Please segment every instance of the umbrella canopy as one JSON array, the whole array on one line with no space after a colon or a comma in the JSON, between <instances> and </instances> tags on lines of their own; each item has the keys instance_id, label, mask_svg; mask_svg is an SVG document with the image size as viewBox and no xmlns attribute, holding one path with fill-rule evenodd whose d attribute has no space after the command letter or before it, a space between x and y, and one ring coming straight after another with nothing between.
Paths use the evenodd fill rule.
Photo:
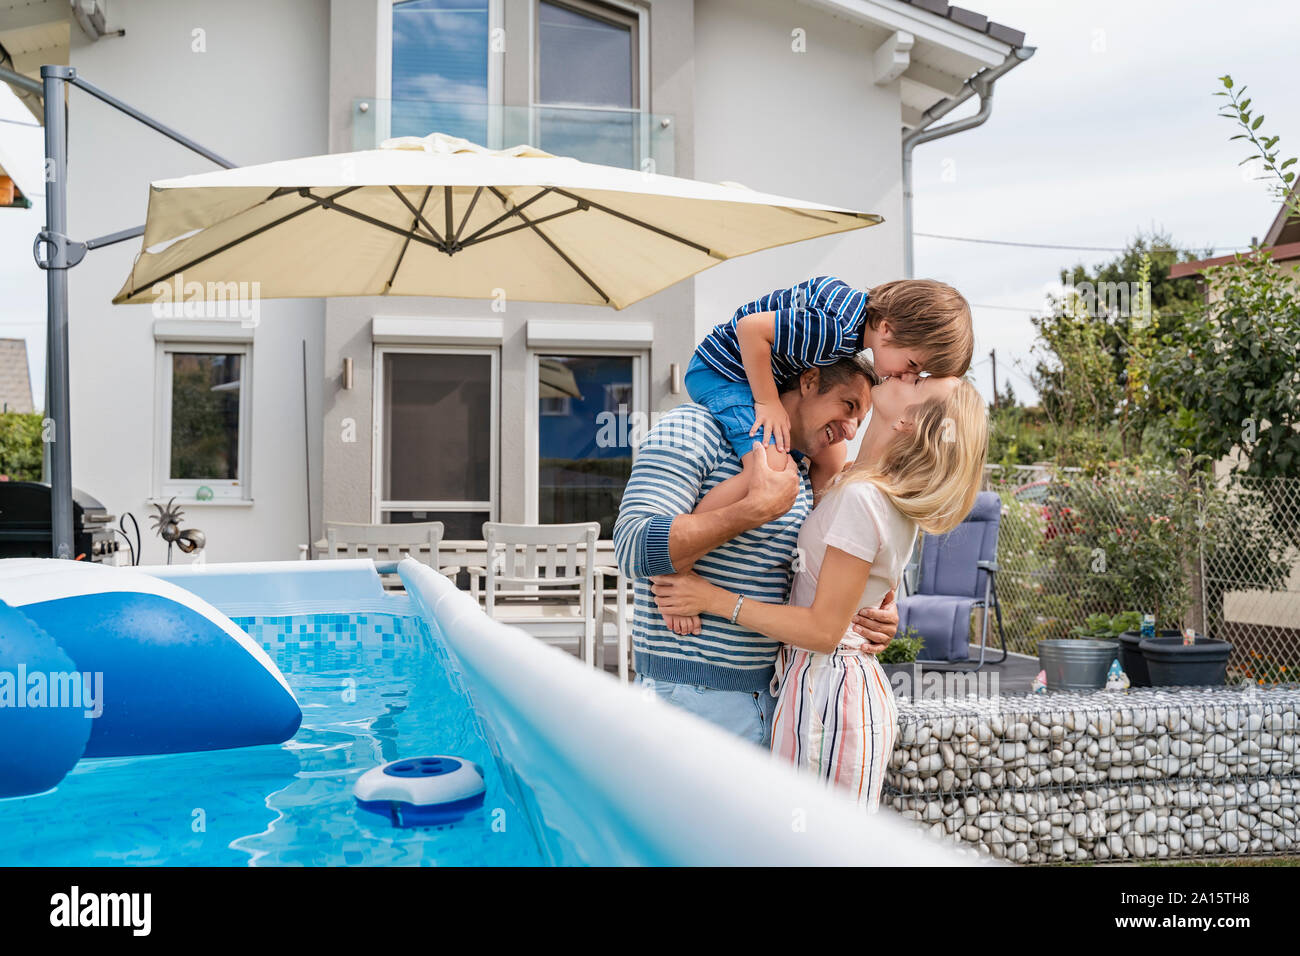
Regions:
<instances>
[{"instance_id":1,"label":"umbrella canopy","mask_svg":"<svg viewBox=\"0 0 1300 956\"><path fill-rule=\"evenodd\" d=\"M761 193L733 184L713 184L580 162L523 145L495 152L462 139L437 134L388 140L377 150L287 160L152 183L142 250L115 304L213 297L213 284L257 282L261 298L390 295L498 298L604 305L620 309L728 258L802 240L862 228L881 222L880 216Z\"/></svg>"},{"instance_id":2,"label":"umbrella canopy","mask_svg":"<svg viewBox=\"0 0 1300 956\"><path fill-rule=\"evenodd\" d=\"M569 397L581 399L583 396L577 384L573 371L557 360L550 358L540 358L539 363L539 397L544 398L554 398Z\"/></svg>"}]
</instances>

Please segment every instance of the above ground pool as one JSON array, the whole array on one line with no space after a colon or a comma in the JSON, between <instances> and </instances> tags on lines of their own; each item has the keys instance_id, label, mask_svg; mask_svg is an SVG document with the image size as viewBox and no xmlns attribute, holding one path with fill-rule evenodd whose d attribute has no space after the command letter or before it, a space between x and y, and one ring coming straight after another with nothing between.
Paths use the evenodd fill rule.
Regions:
<instances>
[{"instance_id":1,"label":"above ground pool","mask_svg":"<svg viewBox=\"0 0 1300 956\"><path fill-rule=\"evenodd\" d=\"M295 562L132 569L179 588L285 682L301 709L301 726L284 743L139 756L81 757L57 785L46 792L0 800L0 865L258 865L539 865L823 863L952 863L959 858L890 814L873 817L737 739L484 615L473 600L434 570L407 559L398 568L406 593L387 593L370 561ZM398 761L380 786L457 771L472 784L456 813L434 825L394 825L379 800L360 804L354 789L363 775ZM204 674L204 708L227 707L233 722L245 719L249 701L222 698L222 674ZM151 674L148 654L132 657L140 687L165 686L196 675ZM185 721L187 704L177 701L175 720Z\"/></svg>"},{"instance_id":2,"label":"above ground pool","mask_svg":"<svg viewBox=\"0 0 1300 956\"><path fill-rule=\"evenodd\" d=\"M388 598L390 611L233 617L263 647L288 681L304 716L298 734L283 744L216 751L81 761L53 792L0 802L0 865L70 865L151 864L186 865L534 865L544 862L528 821L506 789L465 692L453 686L445 657L436 652L427 626L405 596ZM452 826L413 830L397 829L381 817L356 809L352 787L365 770L406 755L446 751L474 761L485 768L488 788L483 807Z\"/></svg>"}]
</instances>

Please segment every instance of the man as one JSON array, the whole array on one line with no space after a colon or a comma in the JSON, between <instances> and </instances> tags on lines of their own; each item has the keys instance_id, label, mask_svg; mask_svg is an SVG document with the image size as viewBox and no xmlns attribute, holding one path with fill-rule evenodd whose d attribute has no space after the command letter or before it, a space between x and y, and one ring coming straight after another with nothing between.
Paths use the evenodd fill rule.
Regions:
<instances>
[{"instance_id":1,"label":"man","mask_svg":"<svg viewBox=\"0 0 1300 956\"><path fill-rule=\"evenodd\" d=\"M694 514L695 505L713 487L742 470L741 462L714 417L699 404L685 404L670 411L652 428L640 446L613 533L619 569L635 581L633 640L637 680L660 696L761 746L768 743L771 696L768 692L778 644L720 618L705 616L697 634L677 634L667 627L657 609L647 579L692 567L704 578L760 601L787 602L799 528L812 509L812 490L805 467L772 470L763 455L754 456L756 468L746 497L715 510ZM782 384L779 398L790 421L791 446L808 457L831 444L852 439L870 404L869 386L875 377L869 363L860 356L809 369ZM899 618L891 597L882 609L862 609L854 624L875 650L881 650L894 636Z\"/></svg>"}]
</instances>

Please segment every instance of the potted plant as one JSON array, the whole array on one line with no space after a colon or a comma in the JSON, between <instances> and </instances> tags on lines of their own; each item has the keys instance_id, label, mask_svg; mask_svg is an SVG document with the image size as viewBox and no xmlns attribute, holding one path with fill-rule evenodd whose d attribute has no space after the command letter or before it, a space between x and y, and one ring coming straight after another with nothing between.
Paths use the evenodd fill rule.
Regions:
<instances>
[{"instance_id":1,"label":"potted plant","mask_svg":"<svg viewBox=\"0 0 1300 956\"><path fill-rule=\"evenodd\" d=\"M1047 687L1051 690L1098 690L1104 688L1111 663L1119 657L1120 646L1111 615L1096 614L1088 616L1085 625L1072 628L1072 638L1043 640L1038 643L1039 667L1046 673Z\"/></svg>"},{"instance_id":2,"label":"potted plant","mask_svg":"<svg viewBox=\"0 0 1300 956\"><path fill-rule=\"evenodd\" d=\"M1146 687L1151 686L1145 659L1142 655L1139 646L1144 637L1141 628L1143 615L1135 611L1127 611L1119 614L1112 618L1112 627L1120 644L1120 663L1130 681L1131 687ZM1181 633L1175 629L1163 629L1156 632L1157 636L1177 636Z\"/></svg>"},{"instance_id":3,"label":"potted plant","mask_svg":"<svg viewBox=\"0 0 1300 956\"><path fill-rule=\"evenodd\" d=\"M1228 659L1232 649L1230 642L1192 633L1192 641L1186 641L1179 631L1172 636L1159 636L1142 640L1139 647L1146 664L1152 686L1201 686L1224 685Z\"/></svg>"},{"instance_id":4,"label":"potted plant","mask_svg":"<svg viewBox=\"0 0 1300 956\"><path fill-rule=\"evenodd\" d=\"M904 633L895 637L877 657L896 693L901 696L918 697L921 685L921 664L916 660L923 645L923 639L915 627L908 626Z\"/></svg>"}]
</instances>

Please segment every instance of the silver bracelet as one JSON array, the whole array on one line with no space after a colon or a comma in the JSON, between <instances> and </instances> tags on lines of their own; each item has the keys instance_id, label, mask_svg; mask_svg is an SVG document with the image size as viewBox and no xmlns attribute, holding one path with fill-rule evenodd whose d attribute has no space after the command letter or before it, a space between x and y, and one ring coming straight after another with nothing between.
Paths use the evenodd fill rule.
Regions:
<instances>
[{"instance_id":1,"label":"silver bracelet","mask_svg":"<svg viewBox=\"0 0 1300 956\"><path fill-rule=\"evenodd\" d=\"M736 624L742 605L746 597L743 594L738 596L733 612L730 619L731 624Z\"/></svg>"}]
</instances>

